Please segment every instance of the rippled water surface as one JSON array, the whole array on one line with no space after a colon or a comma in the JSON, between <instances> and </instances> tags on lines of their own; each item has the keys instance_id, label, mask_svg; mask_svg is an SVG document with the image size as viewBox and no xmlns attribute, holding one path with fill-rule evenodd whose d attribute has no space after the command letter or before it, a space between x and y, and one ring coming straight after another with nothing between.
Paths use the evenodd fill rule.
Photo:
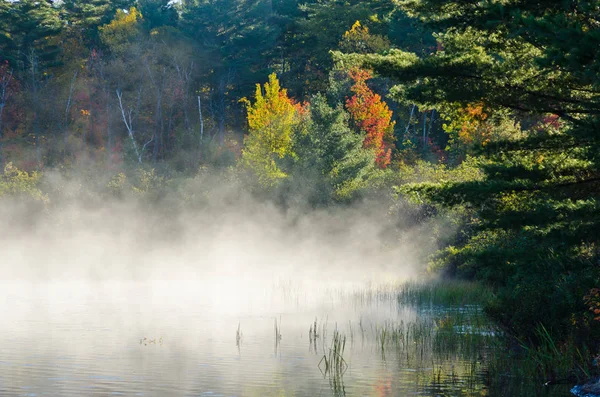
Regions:
<instances>
[{"instance_id":1,"label":"rippled water surface","mask_svg":"<svg viewBox=\"0 0 600 397\"><path fill-rule=\"evenodd\" d=\"M446 309L437 307L411 307L399 304L395 295L385 288L335 285L310 286L278 281L251 288L242 281L204 281L69 283L5 283L0 290L0 300L4 310L4 320L0 325L0 396L86 396L90 395L171 396L320 396L342 395L373 396L417 395L432 396L443 395L472 396L487 395L485 386L486 341L495 335L477 321L468 323L463 320L480 314L477 308L464 308L454 312L463 322L451 321ZM344 342L338 371L328 369L323 356L328 358L335 334Z\"/></svg>"}]
</instances>

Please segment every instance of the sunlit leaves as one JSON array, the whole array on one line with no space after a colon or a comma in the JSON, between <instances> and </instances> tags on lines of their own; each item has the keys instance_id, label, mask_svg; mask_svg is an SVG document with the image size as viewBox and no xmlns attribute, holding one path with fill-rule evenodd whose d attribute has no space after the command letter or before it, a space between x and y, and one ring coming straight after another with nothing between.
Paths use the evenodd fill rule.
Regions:
<instances>
[{"instance_id":1,"label":"sunlit leaves","mask_svg":"<svg viewBox=\"0 0 600 397\"><path fill-rule=\"evenodd\" d=\"M367 86L366 81L372 77L371 72L361 69L355 68L350 71L350 76L354 82L354 84L351 89L354 95L346 100L346 107L352 117L352 120L361 132L365 133L364 146L374 150L376 154L376 162L382 168L386 168L389 164L391 160L391 150L389 144L393 134L394 122L391 121L392 116L392 112L384 101L382 101L381 96L375 93Z\"/></svg>"},{"instance_id":2,"label":"sunlit leaves","mask_svg":"<svg viewBox=\"0 0 600 397\"><path fill-rule=\"evenodd\" d=\"M595 316L594 319L596 321L600 321L600 288L594 288L590 290L589 294L584 297L584 302L588 307L589 311Z\"/></svg>"},{"instance_id":3,"label":"sunlit leaves","mask_svg":"<svg viewBox=\"0 0 600 397\"><path fill-rule=\"evenodd\" d=\"M368 27L362 25L360 21L356 21L350 30L346 31L339 44L339 48L344 52L349 53L378 53L390 48L391 44L387 38L379 35L371 34Z\"/></svg>"},{"instance_id":4,"label":"sunlit leaves","mask_svg":"<svg viewBox=\"0 0 600 397\"><path fill-rule=\"evenodd\" d=\"M276 184L278 180L288 176L277 163L277 160L289 156L294 156L292 148L292 142L294 131L300 120L301 114L306 110L287 96L287 90L281 88L275 73L269 75L269 81L262 87L257 83L254 102L244 99L243 100L247 107L247 117L249 132L245 140L245 147L242 152L242 163L256 174L261 184L268 186Z\"/></svg>"},{"instance_id":5,"label":"sunlit leaves","mask_svg":"<svg viewBox=\"0 0 600 397\"><path fill-rule=\"evenodd\" d=\"M140 31L140 27L139 23L142 19L142 15L135 7L131 7L127 12L119 9L114 18L109 24L99 27L101 41L105 45L115 54L122 54L126 49L129 43L136 38Z\"/></svg>"},{"instance_id":6,"label":"sunlit leaves","mask_svg":"<svg viewBox=\"0 0 600 397\"><path fill-rule=\"evenodd\" d=\"M37 201L44 203L48 201L47 195L40 190L38 186L41 176L41 174L35 171L30 173L19 169L10 162L5 165L3 174L0 174L0 197L7 196L25 197Z\"/></svg>"}]
</instances>

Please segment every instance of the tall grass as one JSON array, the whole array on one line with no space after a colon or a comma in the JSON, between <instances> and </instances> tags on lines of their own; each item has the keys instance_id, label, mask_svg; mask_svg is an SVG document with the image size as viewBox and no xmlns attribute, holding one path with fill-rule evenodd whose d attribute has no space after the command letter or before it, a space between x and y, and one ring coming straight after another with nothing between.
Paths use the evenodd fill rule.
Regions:
<instances>
[{"instance_id":1,"label":"tall grass","mask_svg":"<svg viewBox=\"0 0 600 397\"><path fill-rule=\"evenodd\" d=\"M593 352L579 349L575 340L569 340L559 343L553 337L551 332L541 324L537 326L535 334L536 343L520 340L499 330L484 313L483 308L495 298L491 290L479 284L467 281L440 280L431 282L413 281L400 285L397 291L399 305L410 305L422 310L428 308L434 314L437 306L443 307L438 311L444 315L436 317L432 316L433 327L421 318L411 324L378 330L378 341L381 346L393 342L400 346L404 346L426 344L425 351L429 349L432 355L438 359L442 357L480 357L486 361L486 382L493 394L504 395L521 394L530 390L536 390L545 385L565 384L565 386L600 375L598 367L592 364Z\"/></svg>"},{"instance_id":2,"label":"tall grass","mask_svg":"<svg viewBox=\"0 0 600 397\"><path fill-rule=\"evenodd\" d=\"M576 383L586 381L596 376L600 375L599 368L592 363L592 352L579 349L575 340L569 340L559 343L543 325L539 324L536 328L537 343L535 344L514 338L513 340L502 339L497 341L497 348L491 350L491 355L489 359L489 377L488 381L491 389L504 393L508 392L516 394L531 388L546 386L563 385L569 387Z\"/></svg>"},{"instance_id":3,"label":"tall grass","mask_svg":"<svg viewBox=\"0 0 600 397\"><path fill-rule=\"evenodd\" d=\"M397 291L398 302L402 304L410 304L419 306L428 305L460 306L471 305L478 305L483 306L492 300L494 296L492 290L478 283L468 281L454 280L436 280L427 282L419 281L412 281L406 282L400 285Z\"/></svg>"},{"instance_id":4,"label":"tall grass","mask_svg":"<svg viewBox=\"0 0 600 397\"><path fill-rule=\"evenodd\" d=\"M346 336L341 334L338 330L333 330L331 346L321 359L318 365L324 375L328 375L331 377L339 377L343 376L349 366L343 356L346 344Z\"/></svg>"}]
</instances>

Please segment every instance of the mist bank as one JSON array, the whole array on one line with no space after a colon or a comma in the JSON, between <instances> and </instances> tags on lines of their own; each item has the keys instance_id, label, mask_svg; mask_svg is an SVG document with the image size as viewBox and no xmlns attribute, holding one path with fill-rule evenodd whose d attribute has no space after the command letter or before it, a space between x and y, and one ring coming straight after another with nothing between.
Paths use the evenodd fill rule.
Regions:
<instances>
[{"instance_id":1,"label":"mist bank","mask_svg":"<svg viewBox=\"0 0 600 397\"><path fill-rule=\"evenodd\" d=\"M320 280L358 282L394 282L414 277L426 270L426 256L439 248L431 231L444 225L440 220L429 219L427 226L408 220L409 214L399 211L398 203L391 196L373 195L354 202L317 207L308 205L300 193L292 200L281 202L279 194L258 193L238 179L225 177L233 170L202 171L191 177L168 177L151 170L128 170L130 178L122 171L91 176L84 173L68 175L58 170L47 170L39 174L20 174L20 178L4 176L4 183L21 187L1 197L0 218L3 259L0 265L0 278L7 280L190 280L259 279L278 280Z\"/></svg>"}]
</instances>

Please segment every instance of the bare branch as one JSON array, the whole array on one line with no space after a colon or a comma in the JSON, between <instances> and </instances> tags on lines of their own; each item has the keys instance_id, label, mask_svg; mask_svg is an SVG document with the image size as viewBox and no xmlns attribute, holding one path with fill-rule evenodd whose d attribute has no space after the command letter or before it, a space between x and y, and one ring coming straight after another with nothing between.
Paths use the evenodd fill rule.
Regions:
<instances>
[{"instance_id":1,"label":"bare branch","mask_svg":"<svg viewBox=\"0 0 600 397\"><path fill-rule=\"evenodd\" d=\"M128 116L126 116L124 107L122 101L122 91L117 88L116 93L118 99L119 105L123 120L128 132L128 134L134 147L135 152L137 157L140 164L142 163L142 157L137 144L134 137L133 125L132 117L133 109L129 109Z\"/></svg>"}]
</instances>

